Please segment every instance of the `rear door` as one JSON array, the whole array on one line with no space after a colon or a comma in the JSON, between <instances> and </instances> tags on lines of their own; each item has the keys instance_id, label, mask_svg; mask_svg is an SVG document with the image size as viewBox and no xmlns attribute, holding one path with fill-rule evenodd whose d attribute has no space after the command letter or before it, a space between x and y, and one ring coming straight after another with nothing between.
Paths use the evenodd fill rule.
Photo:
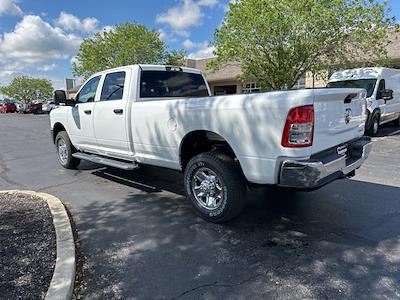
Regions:
<instances>
[{"instance_id":1,"label":"rear door","mask_svg":"<svg viewBox=\"0 0 400 300\"><path fill-rule=\"evenodd\" d=\"M314 139L312 152L315 153L337 146L359 137L363 136L366 117L366 94L365 90L357 89L322 89L314 91L314 106L315 116Z\"/></svg>"},{"instance_id":2,"label":"rear door","mask_svg":"<svg viewBox=\"0 0 400 300\"><path fill-rule=\"evenodd\" d=\"M127 69L110 72L104 75L99 101L96 102L94 117L94 129L96 138L100 153L111 156L125 158L129 157L133 153L129 153L128 132L127 119L129 115L128 112L128 101L129 97L127 88L131 71Z\"/></svg>"}]
</instances>

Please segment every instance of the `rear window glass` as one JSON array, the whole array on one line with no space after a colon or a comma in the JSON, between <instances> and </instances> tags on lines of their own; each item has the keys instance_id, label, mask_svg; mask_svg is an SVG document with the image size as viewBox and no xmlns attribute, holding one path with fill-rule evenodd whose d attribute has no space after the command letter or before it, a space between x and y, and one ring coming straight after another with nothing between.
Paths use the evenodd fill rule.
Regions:
<instances>
[{"instance_id":1,"label":"rear window glass","mask_svg":"<svg viewBox=\"0 0 400 300\"><path fill-rule=\"evenodd\" d=\"M187 73L180 71L142 71L141 75L140 92L140 98L152 98L175 97L204 97L208 96L208 90L202 75L201 74Z\"/></svg>"}]
</instances>

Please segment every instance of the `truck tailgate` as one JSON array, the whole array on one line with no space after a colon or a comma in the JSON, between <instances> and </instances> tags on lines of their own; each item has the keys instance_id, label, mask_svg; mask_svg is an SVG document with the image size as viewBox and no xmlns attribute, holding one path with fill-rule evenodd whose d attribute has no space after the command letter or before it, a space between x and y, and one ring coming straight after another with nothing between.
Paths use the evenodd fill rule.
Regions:
<instances>
[{"instance_id":1,"label":"truck tailgate","mask_svg":"<svg viewBox=\"0 0 400 300\"><path fill-rule=\"evenodd\" d=\"M333 147L344 144L347 142L360 137L364 135L364 129L366 118L366 91L361 89L333 89L327 88L325 89L314 90L314 110L315 114L314 137L314 142L312 148L312 153L314 154Z\"/></svg>"}]
</instances>

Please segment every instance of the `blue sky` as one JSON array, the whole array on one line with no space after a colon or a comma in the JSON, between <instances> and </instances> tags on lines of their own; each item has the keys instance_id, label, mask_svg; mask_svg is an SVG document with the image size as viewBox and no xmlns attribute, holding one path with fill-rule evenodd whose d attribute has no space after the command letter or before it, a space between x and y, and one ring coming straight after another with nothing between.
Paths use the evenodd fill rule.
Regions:
<instances>
[{"instance_id":1,"label":"blue sky","mask_svg":"<svg viewBox=\"0 0 400 300\"><path fill-rule=\"evenodd\" d=\"M64 78L72 76L71 69L71 61L76 53L81 41L95 32L119 23L136 21L149 27L158 30L170 49L185 48L191 57L196 58L209 57L213 51L207 44L212 38L213 31L220 24L229 0L114 0L110 1L88 0L0 0L0 85L6 84L14 77L21 74L50 78L56 88L64 88ZM392 7L392 12L400 21L400 0L388 0Z\"/></svg>"}]
</instances>

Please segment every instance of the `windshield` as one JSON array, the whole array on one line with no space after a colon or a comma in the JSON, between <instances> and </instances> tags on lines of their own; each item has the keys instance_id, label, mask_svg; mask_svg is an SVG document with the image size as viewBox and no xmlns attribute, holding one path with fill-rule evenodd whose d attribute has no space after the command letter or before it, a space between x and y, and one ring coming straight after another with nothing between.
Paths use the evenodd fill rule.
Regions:
<instances>
[{"instance_id":1,"label":"windshield","mask_svg":"<svg viewBox=\"0 0 400 300\"><path fill-rule=\"evenodd\" d=\"M371 97L374 91L375 85L377 80L375 79L361 79L357 80L350 80L342 81L330 82L327 84L327 88L362 88L367 90L367 97Z\"/></svg>"}]
</instances>

